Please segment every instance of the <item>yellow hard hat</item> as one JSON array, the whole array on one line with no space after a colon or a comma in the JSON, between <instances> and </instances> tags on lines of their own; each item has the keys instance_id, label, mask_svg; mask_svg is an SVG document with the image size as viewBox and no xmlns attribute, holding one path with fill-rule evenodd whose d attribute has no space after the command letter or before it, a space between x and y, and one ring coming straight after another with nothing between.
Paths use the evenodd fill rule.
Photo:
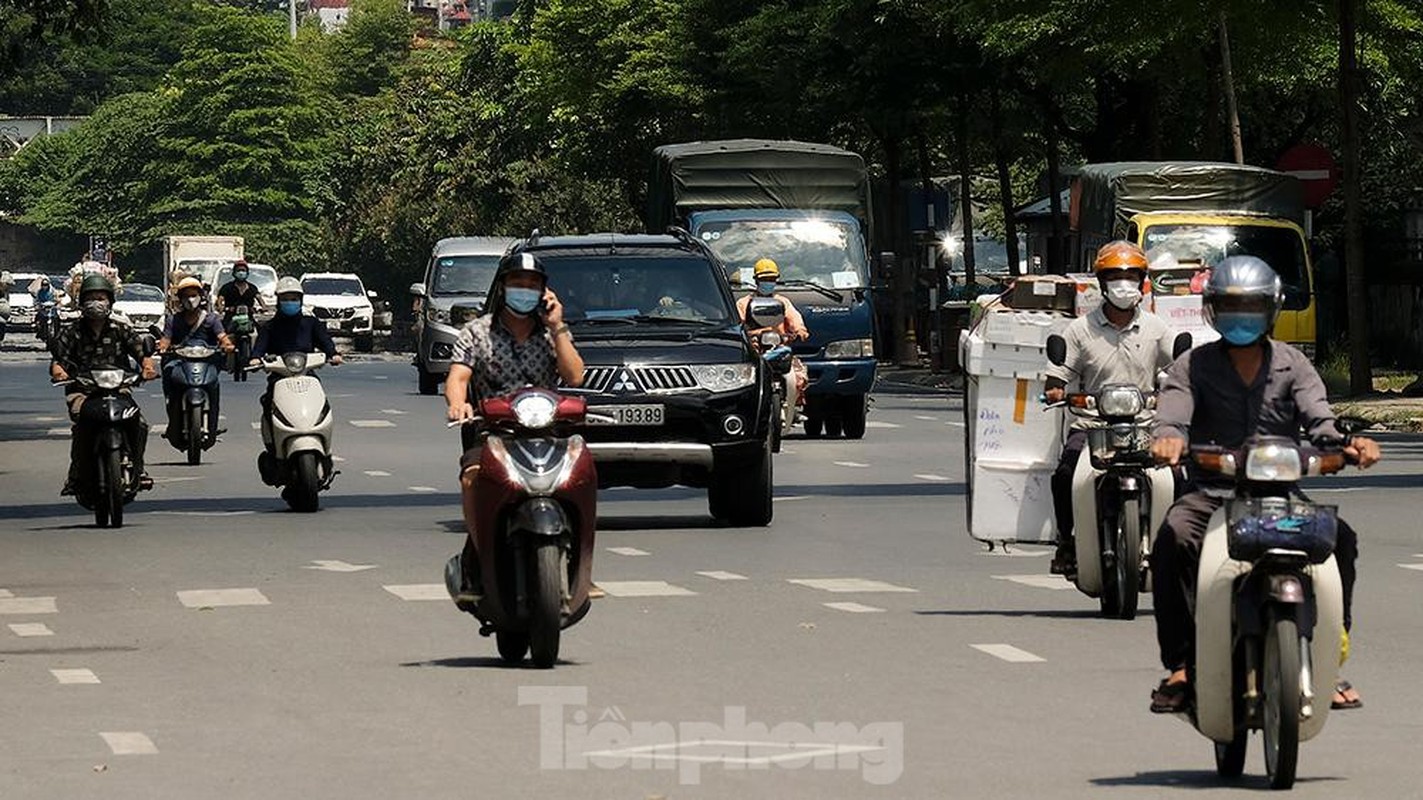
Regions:
<instances>
[{"instance_id":1,"label":"yellow hard hat","mask_svg":"<svg viewBox=\"0 0 1423 800\"><path fill-rule=\"evenodd\" d=\"M754 267L754 277L758 280L765 278L779 279L779 268L775 261L769 258L762 258L755 262Z\"/></svg>"},{"instance_id":2,"label":"yellow hard hat","mask_svg":"<svg viewBox=\"0 0 1423 800\"><path fill-rule=\"evenodd\" d=\"M202 281L195 277L187 277L180 280L176 285L173 290L174 295L180 295L184 289L197 289L200 293L203 289Z\"/></svg>"}]
</instances>

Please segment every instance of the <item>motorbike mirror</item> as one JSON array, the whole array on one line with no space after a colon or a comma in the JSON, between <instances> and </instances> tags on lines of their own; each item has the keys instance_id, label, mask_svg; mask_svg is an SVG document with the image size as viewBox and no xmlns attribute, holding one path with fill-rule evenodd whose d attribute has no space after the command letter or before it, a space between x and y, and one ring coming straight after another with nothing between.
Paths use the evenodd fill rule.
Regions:
<instances>
[{"instance_id":1,"label":"motorbike mirror","mask_svg":"<svg viewBox=\"0 0 1423 800\"><path fill-rule=\"evenodd\" d=\"M423 283L416 282L410 285L408 292L412 295L418 297L422 297L426 296L426 290Z\"/></svg>"},{"instance_id":2,"label":"motorbike mirror","mask_svg":"<svg viewBox=\"0 0 1423 800\"><path fill-rule=\"evenodd\" d=\"M1046 350L1049 361L1056 366L1064 366L1067 355L1066 341L1060 334L1052 334L1048 336L1046 343Z\"/></svg>"},{"instance_id":3,"label":"motorbike mirror","mask_svg":"<svg viewBox=\"0 0 1423 800\"><path fill-rule=\"evenodd\" d=\"M1374 423L1371 421L1360 417L1352 416L1340 416L1335 421L1337 429L1346 436L1352 436L1363 432L1373 427Z\"/></svg>"},{"instance_id":4,"label":"motorbike mirror","mask_svg":"<svg viewBox=\"0 0 1423 800\"><path fill-rule=\"evenodd\" d=\"M1193 345L1193 338L1191 333L1187 331L1183 331L1176 336L1173 343L1172 352L1173 358L1178 358L1190 350Z\"/></svg>"}]
</instances>

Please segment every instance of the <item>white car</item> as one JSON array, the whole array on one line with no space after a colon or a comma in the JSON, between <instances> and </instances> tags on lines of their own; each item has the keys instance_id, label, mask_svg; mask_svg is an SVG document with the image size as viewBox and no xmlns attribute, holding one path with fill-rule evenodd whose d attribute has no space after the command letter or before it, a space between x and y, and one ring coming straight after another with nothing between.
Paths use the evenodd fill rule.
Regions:
<instances>
[{"instance_id":1,"label":"white car","mask_svg":"<svg viewBox=\"0 0 1423 800\"><path fill-rule=\"evenodd\" d=\"M374 325L374 310L371 300L376 293L367 291L357 275L348 273L306 273L301 279L304 296L304 310L324 322L331 333L353 336L357 350L369 352L373 347Z\"/></svg>"},{"instance_id":2,"label":"white car","mask_svg":"<svg viewBox=\"0 0 1423 800\"><path fill-rule=\"evenodd\" d=\"M34 296L29 293L28 287L33 280L43 276L39 273L17 272L11 275L13 282L8 291L9 315L9 330L33 331L35 325L36 305Z\"/></svg>"},{"instance_id":3,"label":"white car","mask_svg":"<svg viewBox=\"0 0 1423 800\"><path fill-rule=\"evenodd\" d=\"M121 286L113 307L115 312L122 313L139 332L147 332L150 326L162 328L166 311L166 296L159 287L142 283L126 283Z\"/></svg>"}]
</instances>

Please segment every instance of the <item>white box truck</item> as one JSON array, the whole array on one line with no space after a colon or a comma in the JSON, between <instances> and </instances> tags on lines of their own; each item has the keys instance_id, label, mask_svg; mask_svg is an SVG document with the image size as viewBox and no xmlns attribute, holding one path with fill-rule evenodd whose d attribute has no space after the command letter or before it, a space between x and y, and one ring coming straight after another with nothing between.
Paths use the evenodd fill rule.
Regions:
<instances>
[{"instance_id":1,"label":"white box truck","mask_svg":"<svg viewBox=\"0 0 1423 800\"><path fill-rule=\"evenodd\" d=\"M180 278L186 276L196 276L206 284L211 284L219 269L244 257L244 238L237 236L206 236L172 235L163 238L165 290L169 288Z\"/></svg>"}]
</instances>

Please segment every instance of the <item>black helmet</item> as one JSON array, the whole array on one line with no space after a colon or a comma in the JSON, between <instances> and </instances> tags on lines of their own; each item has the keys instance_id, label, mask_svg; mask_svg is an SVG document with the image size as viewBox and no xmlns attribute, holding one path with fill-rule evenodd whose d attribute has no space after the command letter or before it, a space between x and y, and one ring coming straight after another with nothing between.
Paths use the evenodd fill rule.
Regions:
<instances>
[{"instance_id":1,"label":"black helmet","mask_svg":"<svg viewBox=\"0 0 1423 800\"><path fill-rule=\"evenodd\" d=\"M501 260L496 270L485 305L484 312L490 314L498 314L505 306L505 282L508 277L518 274L529 274L537 276L546 287L548 279L547 273L541 261L535 254L527 252L513 252L505 255Z\"/></svg>"}]
</instances>

